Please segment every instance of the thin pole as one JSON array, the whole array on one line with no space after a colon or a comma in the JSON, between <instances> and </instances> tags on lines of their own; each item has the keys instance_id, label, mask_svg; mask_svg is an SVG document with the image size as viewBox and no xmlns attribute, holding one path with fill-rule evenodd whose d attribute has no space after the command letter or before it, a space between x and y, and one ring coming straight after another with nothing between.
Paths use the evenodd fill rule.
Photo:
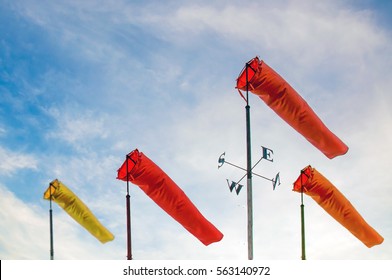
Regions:
<instances>
[{"instance_id":1,"label":"thin pole","mask_svg":"<svg viewBox=\"0 0 392 280\"><path fill-rule=\"evenodd\" d=\"M50 197L50 207L49 211L50 229L50 260L54 260L54 250L53 233L53 222L52 205L52 194L51 189L52 185L50 183L49 187Z\"/></svg>"},{"instance_id":2,"label":"thin pole","mask_svg":"<svg viewBox=\"0 0 392 280\"><path fill-rule=\"evenodd\" d=\"M126 201L127 221L127 260L132 260L132 254L131 235L131 219L130 200L129 188L128 163L128 154L126 157L126 161L127 179L127 190Z\"/></svg>"},{"instance_id":3,"label":"thin pole","mask_svg":"<svg viewBox=\"0 0 392 280\"><path fill-rule=\"evenodd\" d=\"M248 71L249 65L247 62L245 72L246 70L246 108L245 106L246 112L246 129L247 163L247 215L248 221L247 227L248 233L247 237L248 245L248 259L251 260L253 259L253 210L252 187L252 172L251 149L251 143L250 120L250 114L249 97Z\"/></svg>"},{"instance_id":4,"label":"thin pole","mask_svg":"<svg viewBox=\"0 0 392 280\"><path fill-rule=\"evenodd\" d=\"M303 195L303 191L304 189L302 179L302 175L303 171L301 171L301 209L301 252L302 250L301 258L302 260L306 260L305 247L305 223L304 212Z\"/></svg>"}]
</instances>

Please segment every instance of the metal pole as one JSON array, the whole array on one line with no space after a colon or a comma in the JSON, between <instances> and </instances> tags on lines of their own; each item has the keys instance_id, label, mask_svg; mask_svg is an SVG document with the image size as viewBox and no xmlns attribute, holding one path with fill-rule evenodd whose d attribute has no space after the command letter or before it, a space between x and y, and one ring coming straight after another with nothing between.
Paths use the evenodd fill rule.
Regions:
<instances>
[{"instance_id":1,"label":"metal pole","mask_svg":"<svg viewBox=\"0 0 392 280\"><path fill-rule=\"evenodd\" d=\"M52 206L52 194L51 189L52 185L50 183L49 187L50 197L50 207L49 211L50 227L50 260L54 260L54 250L53 233L53 223Z\"/></svg>"},{"instance_id":2,"label":"metal pole","mask_svg":"<svg viewBox=\"0 0 392 280\"><path fill-rule=\"evenodd\" d=\"M126 161L127 179L127 190L126 201L127 221L127 260L132 260L132 254L131 235L131 218L130 201L129 188L128 163L128 154L126 157Z\"/></svg>"},{"instance_id":3,"label":"metal pole","mask_svg":"<svg viewBox=\"0 0 392 280\"><path fill-rule=\"evenodd\" d=\"M301 171L301 209L301 253L302 251L301 258L302 260L306 260L305 249L305 222L304 213L303 194L303 188L304 190L302 179L302 175L303 171Z\"/></svg>"},{"instance_id":4,"label":"metal pole","mask_svg":"<svg viewBox=\"0 0 392 280\"><path fill-rule=\"evenodd\" d=\"M301 204L301 243L302 253L301 258L302 260L306 260L305 251L305 233L304 210L304 206L305 205Z\"/></svg>"},{"instance_id":5,"label":"metal pole","mask_svg":"<svg viewBox=\"0 0 392 280\"><path fill-rule=\"evenodd\" d=\"M248 259L251 260L253 259L253 210L252 187L252 172L251 149L251 142L250 119L250 110L249 101L248 78L248 71L249 65L247 62L245 72L246 70L246 108L245 106L246 112L246 129L247 163L247 209L248 225L247 223L248 230L248 234L247 238L248 244Z\"/></svg>"}]
</instances>

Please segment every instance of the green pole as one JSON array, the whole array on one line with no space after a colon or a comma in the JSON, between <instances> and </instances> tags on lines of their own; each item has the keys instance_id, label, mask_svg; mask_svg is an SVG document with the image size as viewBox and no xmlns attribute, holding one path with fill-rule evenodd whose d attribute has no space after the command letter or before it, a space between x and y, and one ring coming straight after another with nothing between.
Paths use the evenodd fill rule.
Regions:
<instances>
[{"instance_id":1,"label":"green pole","mask_svg":"<svg viewBox=\"0 0 392 280\"><path fill-rule=\"evenodd\" d=\"M302 252L301 257L302 260L306 260L305 247L305 222L304 213L303 194L303 188L304 190L302 179L302 175L303 171L301 171L301 207L300 205L301 211L301 248Z\"/></svg>"},{"instance_id":2,"label":"green pole","mask_svg":"<svg viewBox=\"0 0 392 280\"><path fill-rule=\"evenodd\" d=\"M306 260L305 251L305 236L304 213L304 206L305 205L301 204L301 240L302 254L301 258L302 260Z\"/></svg>"}]
</instances>

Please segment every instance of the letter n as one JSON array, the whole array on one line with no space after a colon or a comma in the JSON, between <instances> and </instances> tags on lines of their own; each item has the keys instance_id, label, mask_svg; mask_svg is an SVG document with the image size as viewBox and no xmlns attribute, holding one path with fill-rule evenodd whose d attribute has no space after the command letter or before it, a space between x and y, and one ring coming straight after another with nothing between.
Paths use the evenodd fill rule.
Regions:
<instances>
[{"instance_id":1,"label":"letter n","mask_svg":"<svg viewBox=\"0 0 392 280\"><path fill-rule=\"evenodd\" d=\"M273 189L274 191L277 185L279 186L280 184L280 175L278 172L277 175L276 174L275 179L272 179Z\"/></svg>"}]
</instances>

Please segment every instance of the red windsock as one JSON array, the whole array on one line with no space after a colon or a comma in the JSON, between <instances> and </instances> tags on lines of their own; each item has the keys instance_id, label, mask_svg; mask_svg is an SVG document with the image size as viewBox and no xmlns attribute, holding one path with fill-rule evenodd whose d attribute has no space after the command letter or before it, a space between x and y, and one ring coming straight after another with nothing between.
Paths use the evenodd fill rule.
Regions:
<instances>
[{"instance_id":1,"label":"red windsock","mask_svg":"<svg viewBox=\"0 0 392 280\"><path fill-rule=\"evenodd\" d=\"M301 134L312 144L331 159L337 156L345 154L348 150L348 147L334 134L328 129L303 98L277 73L264 62L259 60L257 57L248 62L237 79L237 84L236 88L240 90L248 90L257 95L276 113L291 126Z\"/></svg>"},{"instance_id":2,"label":"red windsock","mask_svg":"<svg viewBox=\"0 0 392 280\"><path fill-rule=\"evenodd\" d=\"M176 184L171 178L144 154L136 149L128 154L126 160L118 170L118 174L117 179L125 181L129 181L137 185L158 205L168 214L183 226L187 230L197 238L205 245L220 241L223 237L222 233L204 217L182 190Z\"/></svg>"},{"instance_id":3,"label":"red windsock","mask_svg":"<svg viewBox=\"0 0 392 280\"><path fill-rule=\"evenodd\" d=\"M373 229L363 218L354 207L340 191L329 181L315 169L309 166L301 170L301 174L294 183L293 191L300 192L303 187L303 192L311 197L329 214L337 221L348 230L368 247L381 244L383 242L384 238Z\"/></svg>"}]
</instances>

